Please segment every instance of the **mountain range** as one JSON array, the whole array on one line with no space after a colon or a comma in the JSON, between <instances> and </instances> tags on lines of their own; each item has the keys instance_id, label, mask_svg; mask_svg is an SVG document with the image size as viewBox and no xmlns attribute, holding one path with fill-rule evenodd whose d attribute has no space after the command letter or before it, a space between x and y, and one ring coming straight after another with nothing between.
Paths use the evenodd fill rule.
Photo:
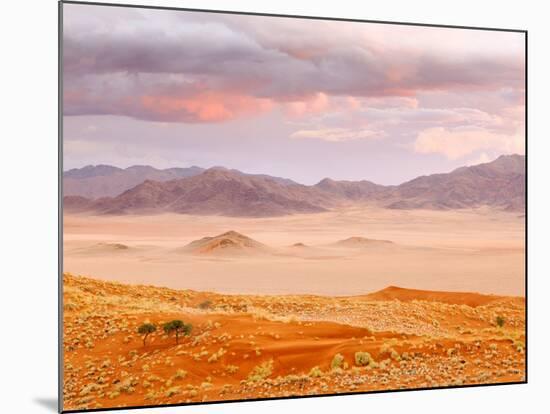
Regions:
<instances>
[{"instance_id":1,"label":"mountain range","mask_svg":"<svg viewBox=\"0 0 550 414\"><path fill-rule=\"evenodd\" d=\"M70 170L64 173L64 208L71 211L101 214L116 214L169 212L208 215L266 217L300 213L315 213L327 211L343 204L368 203L391 209L433 209L438 210L476 207L486 205L512 211L522 211L525 207L525 157L520 155L506 155L488 163L459 168L449 173L422 176L396 186L385 186L366 181L338 181L327 178L312 186L299 184L289 179L259 174L248 174L220 167L211 168L206 170L196 167L159 170L152 167L137 166L124 169L102 165Z\"/></svg>"},{"instance_id":2,"label":"mountain range","mask_svg":"<svg viewBox=\"0 0 550 414\"><path fill-rule=\"evenodd\" d=\"M149 166L142 166L138 165L129 167L124 169L108 165L99 165L95 166L89 165L82 168L69 170L63 173L63 192L65 196L79 196L93 199L103 197L114 197L146 180L151 180L163 182L175 179L193 176L202 173L205 169L194 166L187 168L171 168L162 170Z\"/></svg>"}]
</instances>

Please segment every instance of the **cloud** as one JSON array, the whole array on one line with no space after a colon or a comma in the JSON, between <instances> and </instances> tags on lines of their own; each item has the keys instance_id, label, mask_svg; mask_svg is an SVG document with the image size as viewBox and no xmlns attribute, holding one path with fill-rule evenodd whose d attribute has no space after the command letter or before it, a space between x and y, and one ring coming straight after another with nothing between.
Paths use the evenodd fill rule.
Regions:
<instances>
[{"instance_id":1,"label":"cloud","mask_svg":"<svg viewBox=\"0 0 550 414\"><path fill-rule=\"evenodd\" d=\"M391 106L401 98L403 104L414 105L418 94L441 91L457 91L489 95L505 89L511 98L524 85L522 38L521 34L439 29L372 24L183 12L162 10L130 10L66 4L64 8L64 63L65 115L88 115L107 114L167 122L216 122L254 115L279 106L288 117L304 117L326 109L332 97L379 99L378 105Z\"/></svg>"},{"instance_id":2,"label":"cloud","mask_svg":"<svg viewBox=\"0 0 550 414\"><path fill-rule=\"evenodd\" d=\"M380 138L382 134L377 132L365 129L334 128L329 129L321 129L299 130L291 134L290 137L296 139L317 139L330 142L339 142L363 139L373 139Z\"/></svg>"},{"instance_id":3,"label":"cloud","mask_svg":"<svg viewBox=\"0 0 550 414\"><path fill-rule=\"evenodd\" d=\"M219 122L234 119L241 116L249 114L254 114L268 110L272 105L269 100L256 98L246 95L226 94L209 91L189 97L155 96L145 95L140 98L139 112L143 118L149 117L154 120L170 121L205 122Z\"/></svg>"},{"instance_id":4,"label":"cloud","mask_svg":"<svg viewBox=\"0 0 550 414\"><path fill-rule=\"evenodd\" d=\"M63 144L64 148L63 149L65 154L76 155L80 155L97 151L110 151L113 149L113 145L108 143L102 142L83 139L73 139L71 140L64 140Z\"/></svg>"},{"instance_id":5,"label":"cloud","mask_svg":"<svg viewBox=\"0 0 550 414\"><path fill-rule=\"evenodd\" d=\"M327 95L323 93L319 92L310 97L301 100L288 102L283 104L284 109L286 114L292 117L301 117L305 115L318 114L322 112L328 108L330 103Z\"/></svg>"},{"instance_id":6,"label":"cloud","mask_svg":"<svg viewBox=\"0 0 550 414\"><path fill-rule=\"evenodd\" d=\"M432 153L441 154L452 160L458 159L481 150L494 150L500 153L524 153L524 137L520 134L506 135L493 132L482 128L473 127L449 129L440 127L426 129L420 132L414 144L414 150L418 153L428 154Z\"/></svg>"},{"instance_id":7,"label":"cloud","mask_svg":"<svg viewBox=\"0 0 550 414\"><path fill-rule=\"evenodd\" d=\"M413 148L410 143L415 141L420 133L431 128L442 128L448 130L471 129L489 131L503 135L510 135L523 128L523 120L508 113L505 108L501 109L502 113L490 113L481 109L461 107L453 108L427 108L415 106L415 101L404 98L391 98L388 103L386 99L372 98L338 98L330 97L326 108L319 113L311 113L298 119L289 120L289 124L299 130L320 130L341 129L357 131L367 130L378 136L383 135L387 137L390 144L403 148Z\"/></svg>"}]
</instances>

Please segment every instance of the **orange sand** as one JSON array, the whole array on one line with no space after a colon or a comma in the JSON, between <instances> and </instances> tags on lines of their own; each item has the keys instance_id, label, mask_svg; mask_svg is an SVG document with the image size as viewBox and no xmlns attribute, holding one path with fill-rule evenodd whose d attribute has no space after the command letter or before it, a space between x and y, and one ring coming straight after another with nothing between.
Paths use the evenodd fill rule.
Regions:
<instances>
[{"instance_id":1,"label":"orange sand","mask_svg":"<svg viewBox=\"0 0 550 414\"><path fill-rule=\"evenodd\" d=\"M389 288L381 292L355 297L327 297L307 295L279 296L228 295L106 282L65 274L64 282L64 409L102 408L317 394L523 381L525 373L524 343L525 307L523 298ZM135 330L144 321L160 324L173 319L181 319L194 325L191 335L182 339L178 345L160 329L149 337L146 347ZM357 351L368 352L374 362L366 366L356 366L355 355ZM340 368L331 366L336 353L345 359ZM505 323L502 328L495 325L496 316L504 317Z\"/></svg>"}]
</instances>

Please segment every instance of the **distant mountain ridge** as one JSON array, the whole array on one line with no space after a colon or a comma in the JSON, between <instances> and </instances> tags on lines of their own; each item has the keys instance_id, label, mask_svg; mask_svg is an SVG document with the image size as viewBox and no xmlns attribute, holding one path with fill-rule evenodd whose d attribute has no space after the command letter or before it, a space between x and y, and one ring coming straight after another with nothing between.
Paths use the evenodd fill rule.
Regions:
<instances>
[{"instance_id":1,"label":"distant mountain ridge","mask_svg":"<svg viewBox=\"0 0 550 414\"><path fill-rule=\"evenodd\" d=\"M366 180L358 181L344 181L346 180L339 181L333 180L329 178L325 178L313 186L332 195L352 200L363 200L371 198L375 194L379 193L387 189L387 186L379 185Z\"/></svg>"},{"instance_id":2,"label":"distant mountain ridge","mask_svg":"<svg viewBox=\"0 0 550 414\"><path fill-rule=\"evenodd\" d=\"M518 155L502 156L491 162L467 167L461 167L449 173L443 174L436 174L418 177L402 184L384 193L382 197L385 207L397 209L456 209L487 205L508 210L520 210L525 208L525 157Z\"/></svg>"},{"instance_id":3,"label":"distant mountain ridge","mask_svg":"<svg viewBox=\"0 0 550 414\"><path fill-rule=\"evenodd\" d=\"M204 168L193 166L185 168L176 168L159 169L149 166L135 165L124 169L108 165L90 165L80 168L71 169L64 172L63 177L64 196L79 196L94 199L105 197L114 197L148 180L163 182L179 178L190 177L197 175L205 171ZM284 185L293 185L297 183L290 179L270 176L263 174L248 174L232 169L217 166L210 169L212 170L227 171L239 174L272 179Z\"/></svg>"},{"instance_id":4,"label":"distant mountain ridge","mask_svg":"<svg viewBox=\"0 0 550 414\"><path fill-rule=\"evenodd\" d=\"M195 176L163 182L148 180L128 190L114 198L106 197L90 202L91 209L102 214L122 214L134 212L170 212L209 215L248 216L277 216L298 213L309 213L325 211L327 202L323 193L313 188L297 184L282 184L277 180L260 176L248 175L224 169L211 168Z\"/></svg>"},{"instance_id":5,"label":"distant mountain ridge","mask_svg":"<svg viewBox=\"0 0 550 414\"><path fill-rule=\"evenodd\" d=\"M186 168L170 168L161 170L150 166L144 166L136 165L124 169L107 165L89 165L79 169L72 169L63 173L63 190L64 196L79 196L93 199L103 197L114 197L131 188L142 183L146 180L165 181L197 175L203 172L203 168L194 166Z\"/></svg>"},{"instance_id":6,"label":"distant mountain ridge","mask_svg":"<svg viewBox=\"0 0 550 414\"><path fill-rule=\"evenodd\" d=\"M327 178L312 186L302 185L288 179L259 174L249 174L216 166L205 171L196 166L190 176L164 180L147 179L113 197L102 197L95 200L81 195L64 197L64 207L71 211L85 211L97 214L121 214L169 212L204 215L216 215L254 217L267 217L301 213L317 213L327 211L344 204L359 203L368 203L391 209L432 209L437 210L479 207L485 205L512 211L520 211L525 209L525 157L520 155L506 155L488 163L458 168L449 173L421 176L397 186L385 186L366 181L337 181ZM118 171L113 172L106 166L98 166L98 171L68 171L69 177L63 179L86 180L116 176ZM85 176L81 178L74 178L74 174ZM165 172L169 170L155 170Z\"/></svg>"}]
</instances>

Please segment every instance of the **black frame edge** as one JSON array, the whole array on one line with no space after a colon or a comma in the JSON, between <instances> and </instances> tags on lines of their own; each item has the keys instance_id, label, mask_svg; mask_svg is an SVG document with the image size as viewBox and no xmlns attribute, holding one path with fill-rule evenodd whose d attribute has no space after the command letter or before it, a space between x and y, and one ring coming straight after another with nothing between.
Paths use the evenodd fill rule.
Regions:
<instances>
[{"instance_id":1,"label":"black frame edge","mask_svg":"<svg viewBox=\"0 0 550 414\"><path fill-rule=\"evenodd\" d=\"M463 29L506 32L527 33L526 29L516 29L489 27L442 24L419 23L409 22L362 19L358 19L334 17L314 16L301 15L283 14L260 12L246 12L231 10L201 9L197 8L190 8L166 6L158 6L135 4L129 4L110 2L102 2L71 0L60 0L61 3L80 5L89 5L115 7L138 8L143 9L168 10L222 14L257 16L269 17L292 18L316 20L323 20L365 23L386 24L412 26L442 28Z\"/></svg>"},{"instance_id":2,"label":"black frame edge","mask_svg":"<svg viewBox=\"0 0 550 414\"><path fill-rule=\"evenodd\" d=\"M60 413L80 413L131 410L178 407L199 406L241 403L267 402L272 401L331 397L352 396L358 396L374 394L396 393L440 390L451 389L467 389L485 387L520 385L526 385L528 381L518 381L514 382L495 383L485 384L474 384L455 386L447 386L424 388L397 389L393 390L378 390L362 392L347 392L331 394L310 395L290 396L266 398L257 398L237 400L227 400L205 401L186 403L135 406L119 407L96 408L81 410L64 410Z\"/></svg>"},{"instance_id":3,"label":"black frame edge","mask_svg":"<svg viewBox=\"0 0 550 414\"><path fill-rule=\"evenodd\" d=\"M529 367L528 359L529 349L527 336L529 323L528 313L529 303L527 291L528 291L528 260L527 260L529 252L528 246L529 242L528 231L528 221L529 214L528 201L528 180L527 178L529 174L527 150L528 143L527 134L528 136L527 130L529 122L528 113L529 115L528 106L528 86L529 73L528 69L529 65L529 60L527 51L529 42L528 39L528 33L526 29L525 33L525 121L525 194L525 274L525 382L528 383L528 365Z\"/></svg>"},{"instance_id":4,"label":"black frame edge","mask_svg":"<svg viewBox=\"0 0 550 414\"><path fill-rule=\"evenodd\" d=\"M63 393L64 373L63 342L64 344L63 331L63 69L63 1L58 2L58 219L58 319L58 403L57 410L59 413L63 412Z\"/></svg>"}]
</instances>

